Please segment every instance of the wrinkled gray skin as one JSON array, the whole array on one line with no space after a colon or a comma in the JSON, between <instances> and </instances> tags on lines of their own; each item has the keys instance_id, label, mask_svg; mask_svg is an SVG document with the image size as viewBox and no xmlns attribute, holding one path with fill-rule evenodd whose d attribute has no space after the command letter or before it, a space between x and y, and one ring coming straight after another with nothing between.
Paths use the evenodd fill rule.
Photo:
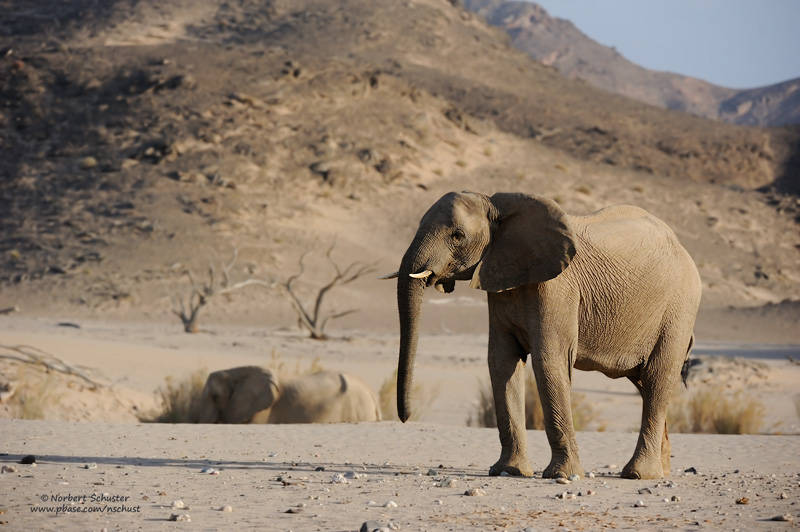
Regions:
<instances>
[{"instance_id":1,"label":"wrinkled gray skin","mask_svg":"<svg viewBox=\"0 0 800 532\"><path fill-rule=\"evenodd\" d=\"M380 409L378 401L370 386L353 376L337 372L325 371L297 378L281 385L271 370L255 366L245 366L211 373L207 380L200 403L198 418L199 423L249 423L257 413L270 408L266 422L279 424L298 423L326 423L372 421L380 421Z\"/></svg>"},{"instance_id":2,"label":"wrinkled gray skin","mask_svg":"<svg viewBox=\"0 0 800 532\"><path fill-rule=\"evenodd\" d=\"M530 476L533 472L528 459L524 411L524 369L529 353L543 407L546 432L553 456L542 477L551 478L585 474L578 455L570 404L571 369L599 371L612 378L626 377L634 383L643 398L641 429L635 452L621 473L624 478L652 479L669 473L670 446L666 426L667 405L693 343L693 328L701 294L700 278L693 261L666 224L638 207L614 206L587 216L569 216L554 202L546 198L512 193L498 193L491 197L467 192L446 194L427 211L397 273L397 293L401 331L398 370L398 415L403 422L410 417L410 396L423 290L430 285L443 292L452 292L456 280L470 281L471 287L487 291L489 311L488 361L501 445L501 456L488 473Z\"/></svg>"}]
</instances>

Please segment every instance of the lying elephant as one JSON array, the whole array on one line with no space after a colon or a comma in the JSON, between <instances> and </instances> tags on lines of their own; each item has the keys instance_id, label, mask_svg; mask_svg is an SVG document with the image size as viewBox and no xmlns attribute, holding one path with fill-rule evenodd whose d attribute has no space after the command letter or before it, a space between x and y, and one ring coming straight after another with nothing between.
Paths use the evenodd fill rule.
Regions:
<instances>
[{"instance_id":1,"label":"lying elephant","mask_svg":"<svg viewBox=\"0 0 800 532\"><path fill-rule=\"evenodd\" d=\"M276 424L301 423L324 423L377 421L381 419L379 402L370 386L353 376L338 372L324 371L300 377L281 385L272 370L254 366L246 366L213 372L208 377L200 402L197 419L201 423L250 423L258 412L270 409L266 422Z\"/></svg>"}]
</instances>

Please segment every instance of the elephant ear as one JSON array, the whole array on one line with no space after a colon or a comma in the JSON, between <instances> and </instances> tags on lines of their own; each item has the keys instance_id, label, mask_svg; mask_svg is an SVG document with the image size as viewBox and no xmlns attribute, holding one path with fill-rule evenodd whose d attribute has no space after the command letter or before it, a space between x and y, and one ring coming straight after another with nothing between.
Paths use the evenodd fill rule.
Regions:
<instances>
[{"instance_id":1,"label":"elephant ear","mask_svg":"<svg viewBox=\"0 0 800 532\"><path fill-rule=\"evenodd\" d=\"M576 236L566 213L552 200L542 197L516 193L498 193L489 198L493 207L489 215L493 224L490 242L474 272L470 286L490 292L498 292L530 284L542 283L558 276L568 265L576 252Z\"/></svg>"},{"instance_id":2,"label":"elephant ear","mask_svg":"<svg viewBox=\"0 0 800 532\"><path fill-rule=\"evenodd\" d=\"M225 413L227 423L248 423L256 413L269 408L276 398L278 391L277 380L272 371L256 367L250 367L247 374L238 379L234 385L234 390Z\"/></svg>"}]
</instances>

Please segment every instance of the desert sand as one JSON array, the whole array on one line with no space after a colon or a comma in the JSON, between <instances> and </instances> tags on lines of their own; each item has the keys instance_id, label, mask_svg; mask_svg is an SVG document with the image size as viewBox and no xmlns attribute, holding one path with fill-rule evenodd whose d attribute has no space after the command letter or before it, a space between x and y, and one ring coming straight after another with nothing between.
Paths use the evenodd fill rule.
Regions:
<instances>
[{"instance_id":1,"label":"desert sand","mask_svg":"<svg viewBox=\"0 0 800 532\"><path fill-rule=\"evenodd\" d=\"M741 530L789 528L791 524L770 521L776 517L798 519L800 486L800 430L794 404L800 367L785 358L798 353L792 345L728 345L717 342L700 343L695 356L709 363L690 383L690 390L713 384L744 390L765 404L764 434L735 436L672 434L672 475L659 481L622 481L617 475L634 450L641 404L631 383L590 372L575 372L573 392L583 394L596 413L594 421L577 436L586 477L565 486L538 477L550 457L544 432L528 431L529 451L537 478L488 477L488 468L500 454L496 429L465 427L481 381L487 382L484 334L423 334L415 379L437 395L418 421L327 425L243 425L239 426L139 423L137 417L159 407L154 391L170 375L180 380L199 368L212 370L253 363L306 367L316 360L322 367L352 372L378 388L396 366L397 339L394 335L337 330L327 342L310 340L297 330L213 325L200 334L184 334L177 323L155 324L84 320L67 327L57 318L34 318L4 317L4 345L35 345L80 367L92 368L91 377L105 386L95 391L74 377L56 380L58 404L43 421L0 420L0 463L14 469L1 475L4 512L0 518L12 530L358 530L365 522L407 530L698 529ZM36 456L36 466L18 463L28 454ZM750 357L725 357L736 350ZM475 488L483 495L464 495Z\"/></svg>"}]
</instances>

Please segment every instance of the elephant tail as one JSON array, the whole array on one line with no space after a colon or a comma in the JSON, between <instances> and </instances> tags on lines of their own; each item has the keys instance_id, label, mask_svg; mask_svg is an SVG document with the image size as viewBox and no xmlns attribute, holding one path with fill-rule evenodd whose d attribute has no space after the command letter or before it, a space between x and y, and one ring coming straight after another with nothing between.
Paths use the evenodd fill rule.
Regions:
<instances>
[{"instance_id":1,"label":"elephant tail","mask_svg":"<svg viewBox=\"0 0 800 532\"><path fill-rule=\"evenodd\" d=\"M688 385L687 381L689 373L692 367L700 363L700 361L696 359L690 359L689 356L695 342L694 334L692 334L689 343L686 354L686 358L682 367L681 372L681 377L684 384L688 390Z\"/></svg>"}]
</instances>

